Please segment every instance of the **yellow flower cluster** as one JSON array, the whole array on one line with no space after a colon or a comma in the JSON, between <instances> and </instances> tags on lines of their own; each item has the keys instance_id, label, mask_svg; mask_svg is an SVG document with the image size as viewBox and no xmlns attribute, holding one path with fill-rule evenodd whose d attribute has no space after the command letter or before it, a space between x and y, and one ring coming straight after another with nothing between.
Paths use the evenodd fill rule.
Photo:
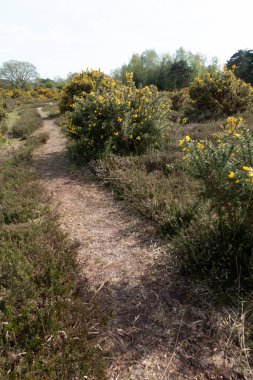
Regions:
<instances>
[{"instance_id":1,"label":"yellow flower cluster","mask_svg":"<svg viewBox=\"0 0 253 380\"><path fill-rule=\"evenodd\" d=\"M235 182L237 184L245 181L249 183L253 183L253 168L248 166L244 166L244 164L241 169L243 170L239 171L241 170L237 170L237 174L235 171L230 171L230 174L229 172L228 177L230 180L235 179L236 179ZM246 172L246 178L243 174L243 172Z\"/></svg>"},{"instance_id":2,"label":"yellow flower cluster","mask_svg":"<svg viewBox=\"0 0 253 380\"><path fill-rule=\"evenodd\" d=\"M71 105L71 111L69 115L70 122L68 128L68 135L73 139L84 145L89 145L92 140L92 153L101 152L109 146L112 151L116 152L121 149L129 151L137 151L138 147L144 147L145 142L151 143L161 136L161 127L168 121L167 114L170 109L170 100L165 100L158 92L157 88L153 86L147 86L140 89L136 88L132 81L132 74L127 74L127 86L113 79L105 77L100 73L100 85L90 91L77 96L73 96L74 101ZM75 77L73 86L77 84L77 77L84 81L84 75ZM94 77L97 78L98 73L94 72ZM89 81L93 76L92 72L90 73ZM73 89L70 83L67 89Z\"/></svg>"},{"instance_id":3,"label":"yellow flower cluster","mask_svg":"<svg viewBox=\"0 0 253 380\"><path fill-rule=\"evenodd\" d=\"M23 102L33 100L44 100L51 99L58 100L60 92L60 91L54 88L36 88L32 89L0 89L0 97L8 101L8 99L17 99Z\"/></svg>"},{"instance_id":4,"label":"yellow flower cluster","mask_svg":"<svg viewBox=\"0 0 253 380\"><path fill-rule=\"evenodd\" d=\"M187 144L191 141L194 142L190 139L192 138L188 135L186 135L184 139L180 139L179 142L179 146L181 146L184 153L186 153L190 152L189 144ZM196 144L197 151L198 150L203 151L205 148L205 146L203 142L199 141ZM185 160L188 158L184 156L183 159Z\"/></svg>"},{"instance_id":5,"label":"yellow flower cluster","mask_svg":"<svg viewBox=\"0 0 253 380\"><path fill-rule=\"evenodd\" d=\"M224 143L224 139L225 140L230 137L237 139L241 137L240 129L244 123L244 119L241 117L238 118L234 117L227 117L226 122L225 124L220 125L220 127L221 131L219 132L214 133L213 135L217 140L218 143Z\"/></svg>"},{"instance_id":6,"label":"yellow flower cluster","mask_svg":"<svg viewBox=\"0 0 253 380\"><path fill-rule=\"evenodd\" d=\"M189 90L190 97L193 102L192 104L193 108L193 112L196 116L206 114L209 119L212 114L214 118L228 116L236 113L245 111L253 102L253 88L248 84L239 79L237 79L234 73L234 69L230 70L226 66L222 72L221 70L211 73L207 73L203 78L197 77L193 80Z\"/></svg>"}]
</instances>

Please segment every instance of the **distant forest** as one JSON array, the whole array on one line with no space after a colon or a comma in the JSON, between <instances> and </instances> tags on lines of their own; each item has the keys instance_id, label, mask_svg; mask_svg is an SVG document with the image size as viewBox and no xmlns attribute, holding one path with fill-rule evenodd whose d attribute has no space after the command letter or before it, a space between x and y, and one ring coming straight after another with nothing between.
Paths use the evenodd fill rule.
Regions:
<instances>
[{"instance_id":1,"label":"distant forest","mask_svg":"<svg viewBox=\"0 0 253 380\"><path fill-rule=\"evenodd\" d=\"M116 78L124 82L126 72L133 72L135 84L139 87L152 84L158 87L159 90L173 90L188 87L194 78L198 76L202 77L208 72L213 72L222 69L219 65L217 57L212 58L211 63L207 64L206 58L201 54L195 54L180 47L173 56L169 53L160 55L154 50L147 50L140 54L133 54L128 64L125 64L121 67L115 70L112 75ZM227 62L228 68L232 68L232 66L236 65L235 72L236 76L248 83L253 84L253 50L238 50Z\"/></svg>"}]
</instances>

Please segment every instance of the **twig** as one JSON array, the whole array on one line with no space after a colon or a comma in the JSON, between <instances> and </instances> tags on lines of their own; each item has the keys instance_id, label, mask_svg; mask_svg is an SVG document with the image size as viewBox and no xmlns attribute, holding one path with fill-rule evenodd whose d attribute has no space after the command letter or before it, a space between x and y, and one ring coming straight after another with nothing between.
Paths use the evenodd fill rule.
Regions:
<instances>
[{"instance_id":1,"label":"twig","mask_svg":"<svg viewBox=\"0 0 253 380\"><path fill-rule=\"evenodd\" d=\"M179 337L180 332L182 327L183 320L186 310L186 306L182 315L179 328L177 334L176 340L174 346L173 351L170 358L169 362L162 376L161 380L163 380L164 379L169 368L173 359L175 352Z\"/></svg>"}]
</instances>

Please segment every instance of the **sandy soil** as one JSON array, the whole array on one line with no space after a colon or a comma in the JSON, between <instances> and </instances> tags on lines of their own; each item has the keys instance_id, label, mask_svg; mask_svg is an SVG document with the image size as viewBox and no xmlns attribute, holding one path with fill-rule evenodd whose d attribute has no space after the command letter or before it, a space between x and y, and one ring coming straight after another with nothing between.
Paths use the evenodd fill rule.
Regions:
<instances>
[{"instance_id":1,"label":"sandy soil","mask_svg":"<svg viewBox=\"0 0 253 380\"><path fill-rule=\"evenodd\" d=\"M44 119L44 131L48 132L50 137L47 143L39 148L34 154L34 166L40 172L41 180L50 196L53 207L57 208L61 215L61 226L78 247L78 255L82 272L88 280L95 297L99 297L111 315L109 322L93 333L98 335L98 344L108 363L107 379L114 380L203 379L243 379L234 372L234 359L237 353L232 340L228 338L225 318L213 310L211 296L207 288L194 287L185 279L180 277L175 271L168 253L164 251L152 227L145 221L128 210L126 205L118 201L98 183L92 179L88 172L80 180L80 175L69 167L65 154L66 144L65 138L59 127L39 109L39 112Z\"/></svg>"}]
</instances>

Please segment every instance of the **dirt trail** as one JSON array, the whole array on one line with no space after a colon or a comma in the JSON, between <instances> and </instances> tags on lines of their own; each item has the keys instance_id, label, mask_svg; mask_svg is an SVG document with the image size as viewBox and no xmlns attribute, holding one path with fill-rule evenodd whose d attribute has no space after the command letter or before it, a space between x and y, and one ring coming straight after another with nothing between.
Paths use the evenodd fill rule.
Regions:
<instances>
[{"instance_id":1,"label":"dirt trail","mask_svg":"<svg viewBox=\"0 0 253 380\"><path fill-rule=\"evenodd\" d=\"M107 379L114 380L207 379L236 379L231 370L233 363L225 354L222 328L218 329L218 322L211 311L207 289L192 289L190 284L173 273L173 268L163 263L164 254L159 246L152 227L144 221L130 213L123 204L114 200L112 196L88 176L81 181L75 172L69 167L65 154L66 141L59 127L39 109L39 113L44 119L44 130L50 134L48 142L36 151L34 157L34 166L39 171L43 184L51 196L53 205L57 207L62 217L62 227L77 244L80 264L84 273L95 296L99 296L112 312L112 316L109 322L100 332L99 345L108 359L108 370Z\"/></svg>"}]
</instances>

